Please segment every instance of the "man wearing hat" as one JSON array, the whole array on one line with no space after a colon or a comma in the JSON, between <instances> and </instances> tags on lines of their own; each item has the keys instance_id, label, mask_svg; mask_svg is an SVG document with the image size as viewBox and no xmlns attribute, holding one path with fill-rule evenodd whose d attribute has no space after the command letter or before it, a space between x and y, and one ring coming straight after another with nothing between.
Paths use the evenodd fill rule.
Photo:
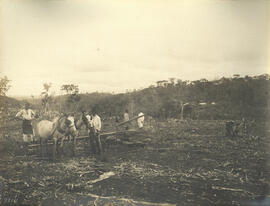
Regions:
<instances>
[{"instance_id":1,"label":"man wearing hat","mask_svg":"<svg viewBox=\"0 0 270 206\"><path fill-rule=\"evenodd\" d=\"M29 108L30 107L29 103L25 103L24 109L20 110L16 115L16 117L18 117L22 119L23 120L22 124L23 138L23 142L28 142L28 136L30 137L30 141L33 141L33 130L31 122L32 119L34 119L35 115L34 111Z\"/></svg>"}]
</instances>

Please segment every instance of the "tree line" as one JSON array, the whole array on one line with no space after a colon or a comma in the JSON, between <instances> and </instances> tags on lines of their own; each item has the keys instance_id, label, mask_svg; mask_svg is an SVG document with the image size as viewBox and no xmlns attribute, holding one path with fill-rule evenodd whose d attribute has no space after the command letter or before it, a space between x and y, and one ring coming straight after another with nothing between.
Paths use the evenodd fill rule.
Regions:
<instances>
[{"instance_id":1,"label":"tree line","mask_svg":"<svg viewBox=\"0 0 270 206\"><path fill-rule=\"evenodd\" d=\"M268 105L269 101L270 77L267 73L259 76L245 76L235 75L230 78L222 78L210 81L204 79L193 81L184 81L180 79L176 79L172 78L168 80L158 81L156 85L152 85L144 89L122 94L110 95L106 95L100 94L100 96L84 95L84 102L81 102L83 106L90 107L93 105L87 105L87 99L91 99L97 105L99 112L110 116L119 115L127 108L131 108L132 103L134 106L134 115L141 111L154 117L159 118L179 118L181 114L181 103L190 103L194 105L194 119L239 119L243 118L254 119L266 119L269 109ZM206 103L202 106L198 103Z\"/></svg>"},{"instance_id":2,"label":"tree line","mask_svg":"<svg viewBox=\"0 0 270 206\"><path fill-rule=\"evenodd\" d=\"M131 116L135 115L141 111L156 118L180 118L181 104L188 103L194 105L194 119L238 119L242 118L257 119L267 119L269 101L270 75L265 74L256 76L247 76L234 75L228 78L224 77L210 81L206 79L202 79L193 81L186 81L174 78L159 81L155 84L143 89L119 94L103 93L80 93L78 85L69 84L61 86L61 90L66 94L59 96L50 95L49 90L52 84L44 83L44 90L41 94L41 98L35 102L38 105L42 105L43 110L53 110L69 112L90 111L94 108L103 116L121 116L125 109L129 109ZM9 81L6 77L1 79L1 84L5 84L9 87ZM6 88L1 92L1 96L9 89L3 86L0 88ZM204 103L203 107L198 103Z\"/></svg>"}]
</instances>

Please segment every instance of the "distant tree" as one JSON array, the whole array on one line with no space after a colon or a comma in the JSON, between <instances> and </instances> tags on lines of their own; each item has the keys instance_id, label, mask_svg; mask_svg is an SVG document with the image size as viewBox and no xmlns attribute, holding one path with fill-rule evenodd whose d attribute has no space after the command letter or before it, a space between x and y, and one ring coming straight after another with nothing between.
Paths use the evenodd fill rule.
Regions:
<instances>
[{"instance_id":1,"label":"distant tree","mask_svg":"<svg viewBox=\"0 0 270 206\"><path fill-rule=\"evenodd\" d=\"M240 78L240 75L239 74L235 74L234 73L233 78Z\"/></svg>"},{"instance_id":2,"label":"distant tree","mask_svg":"<svg viewBox=\"0 0 270 206\"><path fill-rule=\"evenodd\" d=\"M61 90L65 91L68 96L66 100L66 104L69 110L73 106L75 106L75 110L79 107L78 104L74 104L79 102L81 98L79 95L79 89L78 85L70 84L66 84L61 86Z\"/></svg>"},{"instance_id":3,"label":"distant tree","mask_svg":"<svg viewBox=\"0 0 270 206\"><path fill-rule=\"evenodd\" d=\"M166 80L160 80L162 81L158 81L156 82L158 87L162 87L169 82Z\"/></svg>"},{"instance_id":4,"label":"distant tree","mask_svg":"<svg viewBox=\"0 0 270 206\"><path fill-rule=\"evenodd\" d=\"M49 104L53 102L53 95L51 95L50 96L49 91L52 85L51 83L44 83L43 85L44 91L41 93L42 101L43 112L46 114L47 113L49 108Z\"/></svg>"},{"instance_id":5,"label":"distant tree","mask_svg":"<svg viewBox=\"0 0 270 206\"><path fill-rule=\"evenodd\" d=\"M10 81L12 81L8 79L7 76L3 76L5 77L0 77L0 96L5 96L7 91L9 90L11 86L10 85Z\"/></svg>"},{"instance_id":6,"label":"distant tree","mask_svg":"<svg viewBox=\"0 0 270 206\"><path fill-rule=\"evenodd\" d=\"M169 78L170 83L173 87L175 84L175 78Z\"/></svg>"},{"instance_id":7,"label":"distant tree","mask_svg":"<svg viewBox=\"0 0 270 206\"><path fill-rule=\"evenodd\" d=\"M73 84L66 84L61 86L61 90L65 91L67 95L68 94L77 93L79 92L78 86Z\"/></svg>"}]
</instances>

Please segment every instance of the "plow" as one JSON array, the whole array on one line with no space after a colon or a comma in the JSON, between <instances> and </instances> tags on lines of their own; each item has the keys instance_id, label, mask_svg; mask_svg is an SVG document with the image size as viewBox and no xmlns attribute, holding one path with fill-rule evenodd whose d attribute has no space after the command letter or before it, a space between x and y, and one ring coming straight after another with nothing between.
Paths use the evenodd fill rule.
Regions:
<instances>
[{"instance_id":1,"label":"plow","mask_svg":"<svg viewBox=\"0 0 270 206\"><path fill-rule=\"evenodd\" d=\"M145 144L145 142L133 140L129 141L128 137L137 135L138 134L142 134L142 130L138 131L138 129L132 129L124 130L122 126L128 124L133 121L137 120L139 118L145 116L143 115L139 116L134 117L127 121L124 121L116 125L115 130L115 131L104 132L100 134L100 137L103 143L115 141L124 145L131 146L139 146L143 147ZM27 152L29 156L38 156L39 150L41 155L42 152L41 149L41 145L39 142L35 142L27 145ZM85 142L85 143L89 141L89 135L81 135L76 137L76 142L78 143L74 146L77 147L82 143ZM55 146L55 144L59 144L60 143L55 143L53 139L47 141L46 146L47 147L51 148ZM64 144L68 145L72 142L66 138L64 138Z\"/></svg>"}]
</instances>

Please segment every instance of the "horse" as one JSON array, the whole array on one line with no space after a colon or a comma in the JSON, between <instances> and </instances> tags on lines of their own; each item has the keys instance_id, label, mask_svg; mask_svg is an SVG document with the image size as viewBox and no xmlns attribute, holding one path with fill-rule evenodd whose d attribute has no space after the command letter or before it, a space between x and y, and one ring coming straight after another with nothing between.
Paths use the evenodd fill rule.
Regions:
<instances>
[{"instance_id":1,"label":"horse","mask_svg":"<svg viewBox=\"0 0 270 206\"><path fill-rule=\"evenodd\" d=\"M74 124L77 132L77 135L75 136L73 136L73 146L74 144L73 150L75 153L76 143L76 137L78 136L79 132L78 132L84 124L86 131L88 131L89 127L88 121L86 117L85 112L81 112L81 114L80 115L76 115L74 120Z\"/></svg>"},{"instance_id":2,"label":"horse","mask_svg":"<svg viewBox=\"0 0 270 206\"><path fill-rule=\"evenodd\" d=\"M63 146L64 137L66 136L70 136L70 135L74 137L77 135L77 131L75 126L73 117L69 116L63 116L56 118L52 121L46 120L42 120L36 123L33 128L35 136L39 138L40 142L41 154L43 157L44 153L44 146L47 153L47 142L50 138L54 141L53 156L54 159L56 152L58 152L58 144L59 140L63 140L61 142L61 146Z\"/></svg>"},{"instance_id":3,"label":"horse","mask_svg":"<svg viewBox=\"0 0 270 206\"><path fill-rule=\"evenodd\" d=\"M85 112L80 112L82 113L78 116L79 115L75 116L75 126L77 130L80 130L81 128L81 126L85 125L86 130L88 130L89 124L88 125L88 120L86 116Z\"/></svg>"},{"instance_id":4,"label":"horse","mask_svg":"<svg viewBox=\"0 0 270 206\"><path fill-rule=\"evenodd\" d=\"M72 149L73 155L75 154L76 138L78 135L78 129L80 129L82 125L86 123L86 118L84 114L83 112L76 120L73 116L62 115L62 116L56 118L52 121L46 120L42 120L34 125L34 135L40 138L40 142L42 157L44 152L43 149L43 145L47 146L47 141L51 138L54 142L53 154L53 158L55 158L56 153L59 153L59 149L58 144L60 140L61 142L60 146L62 149L64 140L65 136L66 137L71 141L72 138ZM47 152L47 148L46 146L46 150Z\"/></svg>"}]
</instances>

